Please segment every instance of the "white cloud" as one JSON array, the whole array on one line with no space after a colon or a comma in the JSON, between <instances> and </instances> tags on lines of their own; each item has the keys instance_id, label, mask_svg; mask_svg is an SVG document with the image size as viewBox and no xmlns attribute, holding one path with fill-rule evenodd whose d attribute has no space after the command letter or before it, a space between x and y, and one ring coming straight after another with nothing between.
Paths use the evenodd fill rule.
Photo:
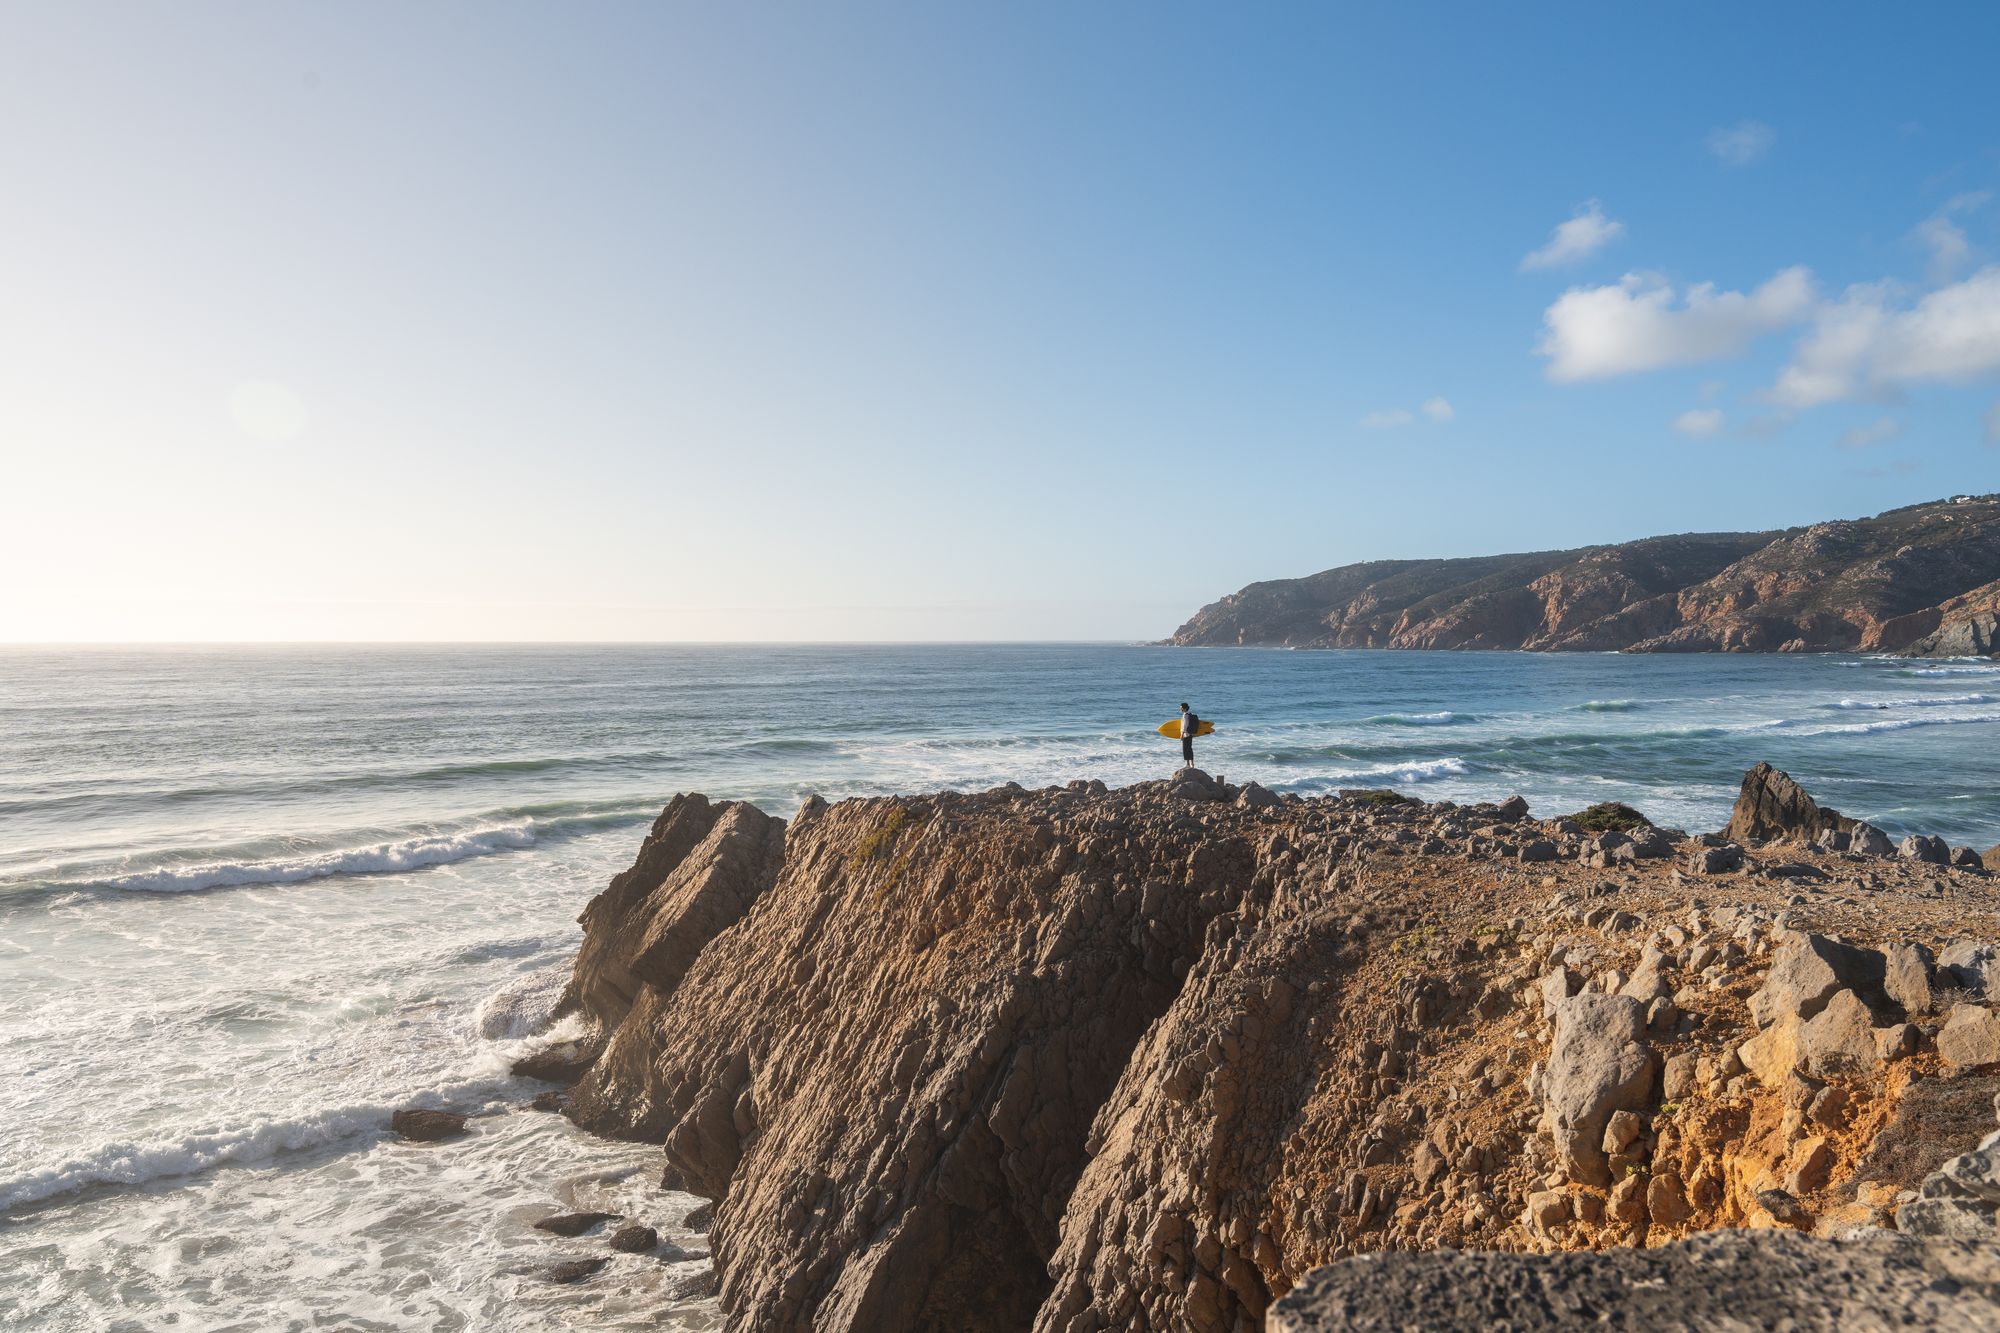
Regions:
<instances>
[{"instance_id":1,"label":"white cloud","mask_svg":"<svg viewBox=\"0 0 2000 1333\"><path fill-rule=\"evenodd\" d=\"M1627 274L1617 285L1571 288L1546 309L1543 335L1536 351L1551 360L1546 374L1557 382L1573 382L1718 359L1738 354L1756 337L1799 322L1811 313L1815 298L1811 273L1801 266L1782 270L1752 292L1717 291L1712 283L1697 284L1678 299L1672 286L1657 276Z\"/></svg>"},{"instance_id":2,"label":"white cloud","mask_svg":"<svg viewBox=\"0 0 2000 1333\"><path fill-rule=\"evenodd\" d=\"M1934 281L1948 280L1969 256L1970 248L1966 233L1946 216L1939 215L1925 220L1914 231L1915 237L1931 251L1930 270Z\"/></svg>"},{"instance_id":3,"label":"white cloud","mask_svg":"<svg viewBox=\"0 0 2000 1333\"><path fill-rule=\"evenodd\" d=\"M1722 427L1725 413L1719 408L1690 409L1682 413L1672 423L1675 430L1685 435L1696 437L1707 437L1716 434Z\"/></svg>"},{"instance_id":4,"label":"white cloud","mask_svg":"<svg viewBox=\"0 0 2000 1333\"><path fill-rule=\"evenodd\" d=\"M1414 421L1414 415L1406 409L1388 409L1372 412L1362 418L1359 424L1365 429L1379 429L1394 428L1409 425Z\"/></svg>"},{"instance_id":5,"label":"white cloud","mask_svg":"<svg viewBox=\"0 0 2000 1333\"><path fill-rule=\"evenodd\" d=\"M1451 421L1455 416L1455 412L1450 403L1439 395L1428 400L1419 409L1432 420L1441 423Z\"/></svg>"},{"instance_id":6,"label":"white cloud","mask_svg":"<svg viewBox=\"0 0 2000 1333\"><path fill-rule=\"evenodd\" d=\"M1854 397L1891 395L1908 383L1922 381L1962 382L2000 374L2000 265L1986 267L1961 281L1930 292L1908 309L1895 309L1896 291L1883 283L1851 287L1839 301L1823 307L1768 395L1779 403L1795 409Z\"/></svg>"},{"instance_id":7,"label":"white cloud","mask_svg":"<svg viewBox=\"0 0 2000 1333\"><path fill-rule=\"evenodd\" d=\"M1525 256L1519 263L1523 271L1553 267L1569 263L1595 253L1624 232L1624 223L1604 216L1599 201L1592 199L1582 206L1572 218L1558 225L1545 245Z\"/></svg>"},{"instance_id":8,"label":"white cloud","mask_svg":"<svg viewBox=\"0 0 2000 1333\"><path fill-rule=\"evenodd\" d=\"M1764 156L1775 141L1775 131L1768 125L1755 120L1745 120L1733 126L1717 128L1708 135L1707 144L1711 152L1726 165L1737 167L1753 164Z\"/></svg>"},{"instance_id":9,"label":"white cloud","mask_svg":"<svg viewBox=\"0 0 2000 1333\"><path fill-rule=\"evenodd\" d=\"M1951 220L1954 215L1974 212L1991 197L1990 192L1977 191L1958 194L1946 202L1935 214L1918 225L1913 231L1914 238L1931 252L1930 275L1933 283L1942 284L1953 278L1970 257L1971 247L1964 230Z\"/></svg>"},{"instance_id":10,"label":"white cloud","mask_svg":"<svg viewBox=\"0 0 2000 1333\"><path fill-rule=\"evenodd\" d=\"M1884 416L1871 423L1849 429L1840 436L1837 442L1842 449L1863 449L1889 440L1900 432L1900 423L1893 418Z\"/></svg>"},{"instance_id":11,"label":"white cloud","mask_svg":"<svg viewBox=\"0 0 2000 1333\"><path fill-rule=\"evenodd\" d=\"M2000 400L1996 400L1986 413L1983 421L1985 442L1992 446L2000 446Z\"/></svg>"}]
</instances>

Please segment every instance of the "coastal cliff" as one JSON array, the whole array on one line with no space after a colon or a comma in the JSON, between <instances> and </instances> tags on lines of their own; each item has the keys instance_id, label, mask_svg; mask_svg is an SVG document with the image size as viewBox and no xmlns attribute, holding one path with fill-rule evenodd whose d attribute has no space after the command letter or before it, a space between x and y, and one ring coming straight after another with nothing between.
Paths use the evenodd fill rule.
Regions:
<instances>
[{"instance_id":1,"label":"coastal cliff","mask_svg":"<svg viewBox=\"0 0 2000 1333\"><path fill-rule=\"evenodd\" d=\"M1345 566L1302 578L1255 583L1201 609L1171 636L1173 645L1671 652L1861 651L1944 656L2000 652L2000 496L1986 495L1913 506L1862 519L1773 532L1680 535L1577 550L1438 560L1380 561Z\"/></svg>"},{"instance_id":2,"label":"coastal cliff","mask_svg":"<svg viewBox=\"0 0 2000 1333\"><path fill-rule=\"evenodd\" d=\"M1993 1128L2000 1077L2000 892L1973 851L1913 837L1897 849L1864 822L1821 809L1783 775L1763 768L1747 777L1732 839L1656 829L1622 806L1535 819L1521 800L1465 807L1367 791L1304 801L1185 770L1169 782L808 803L786 824L743 804L676 797L628 870L592 902L565 1009L592 1028L566 1109L585 1128L662 1144L666 1182L716 1201L711 1244L727 1326L744 1330L1222 1330L1348 1326L1331 1313L1389 1287L1347 1267L1384 1251L1480 1250L1500 1288L1529 1281L1489 1261L1611 1246L1659 1247L1719 1226L1802 1232L1792 1250L1749 1247L1814 1301L1808 1271L1966 1271L1945 1237L1993 1236L2000 1164L1958 1165ZM1903 1229L1918 1260L1873 1257L1828 1239L1858 1226ZM2000 1317L1991 1286L1967 1279L1961 1294L1935 1298L1942 1321ZM1402 1306L1413 1311L1437 1273L1412 1265Z\"/></svg>"}]
</instances>

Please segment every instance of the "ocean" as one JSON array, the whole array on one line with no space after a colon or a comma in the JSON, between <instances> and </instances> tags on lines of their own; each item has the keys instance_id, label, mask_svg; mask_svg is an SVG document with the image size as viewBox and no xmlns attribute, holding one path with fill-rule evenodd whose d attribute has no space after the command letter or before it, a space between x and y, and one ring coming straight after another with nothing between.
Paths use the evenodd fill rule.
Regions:
<instances>
[{"instance_id":1,"label":"ocean","mask_svg":"<svg viewBox=\"0 0 2000 1333\"><path fill-rule=\"evenodd\" d=\"M657 1190L657 1150L589 1139L557 1117L522 1109L533 1092L507 1066L539 1041L579 936L576 913L631 858L646 824L676 791L746 799L786 815L804 798L1167 776L1180 747L1154 731L1185 699L1219 728L1197 748L1202 767L1289 793L1386 784L1435 800L1526 796L1539 815L1617 798L1669 826L1718 828L1745 767L1769 759L1846 813L1984 848L2000 839L2000 662L1853 658L1290 652L1113 645L0 649L0 1326L45 1329L404 1329L717 1328L713 1302L673 1294L702 1272L704 1240L681 1225L697 1200ZM619 1256L595 1279L554 1287L536 1275L551 1262L606 1253L602 1236L563 1241L530 1227L536 1217L588 1206L655 1224L672 1247L659 1256ZM388 1112L408 1104L486 1112L458 1142L414 1146L386 1134Z\"/></svg>"}]
</instances>

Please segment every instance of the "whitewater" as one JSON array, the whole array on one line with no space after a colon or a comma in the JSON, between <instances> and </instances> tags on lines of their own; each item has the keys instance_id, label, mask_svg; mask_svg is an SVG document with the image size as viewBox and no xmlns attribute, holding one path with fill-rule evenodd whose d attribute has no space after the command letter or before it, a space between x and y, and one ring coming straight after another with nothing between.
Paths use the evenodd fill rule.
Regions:
<instances>
[{"instance_id":1,"label":"whitewater","mask_svg":"<svg viewBox=\"0 0 2000 1333\"><path fill-rule=\"evenodd\" d=\"M2000 732L2000 663L1835 657L1658 657L1198 650L1121 646L0 650L0 1050L0 1328L533 1329L719 1326L701 1286L707 1241L684 1224L699 1200L659 1189L657 1151L592 1139L525 1105L541 1087L508 1073L515 1058L570 1033L550 1026L585 901L631 859L646 824L677 790L749 799L782 816L805 798L1099 778L1118 784L1170 773L1180 748L1153 730L1186 699L1219 729L1197 749L1203 767L1291 793L1389 784L1435 799L1488 799L1519 792L1547 814L1615 798L1686 829L1720 825L1743 769L1762 759L1790 770L1823 800L1895 833L1916 828L1984 848L2000 839L2000 798L1987 776ZM656 1226L669 1243L659 1256L621 1256L591 1282L553 1287L536 1274L559 1259L603 1255L602 1238L555 1239L530 1223L574 1207L610 1210ZM413 1146L387 1134L389 1112L408 1105L474 1112L476 1133L452 1143Z\"/></svg>"}]
</instances>

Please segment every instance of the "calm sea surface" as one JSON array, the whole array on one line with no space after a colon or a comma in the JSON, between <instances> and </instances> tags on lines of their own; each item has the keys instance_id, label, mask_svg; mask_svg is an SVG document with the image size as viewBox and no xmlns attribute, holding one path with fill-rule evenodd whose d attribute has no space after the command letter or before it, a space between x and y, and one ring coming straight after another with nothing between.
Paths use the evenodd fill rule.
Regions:
<instances>
[{"instance_id":1,"label":"calm sea surface","mask_svg":"<svg viewBox=\"0 0 2000 1333\"><path fill-rule=\"evenodd\" d=\"M385 1136L387 1111L411 1103L502 1111L531 1095L506 1066L539 1039L587 898L630 859L644 825L677 790L748 799L787 815L802 797L1164 776L1179 763L1178 744L1154 733L1184 698L1219 728L1198 750L1203 767L1288 792L1390 784L1436 800L1524 796L1544 815L1620 798L1667 825L1718 827L1744 768L1768 758L1843 812L1985 848L2000 839L2000 663L1869 659L1304 652L1067 646L0 650L0 1327L146 1329L716 1327L712 1307L668 1295L700 1270L702 1241L677 1225L695 1200L652 1189L653 1150L586 1139L552 1116L510 1110L458 1143L416 1147ZM597 1280L551 1288L532 1270L565 1257L604 1254L602 1239L557 1240L527 1224L571 1206L605 1207L654 1223L687 1258L620 1256Z\"/></svg>"}]
</instances>

